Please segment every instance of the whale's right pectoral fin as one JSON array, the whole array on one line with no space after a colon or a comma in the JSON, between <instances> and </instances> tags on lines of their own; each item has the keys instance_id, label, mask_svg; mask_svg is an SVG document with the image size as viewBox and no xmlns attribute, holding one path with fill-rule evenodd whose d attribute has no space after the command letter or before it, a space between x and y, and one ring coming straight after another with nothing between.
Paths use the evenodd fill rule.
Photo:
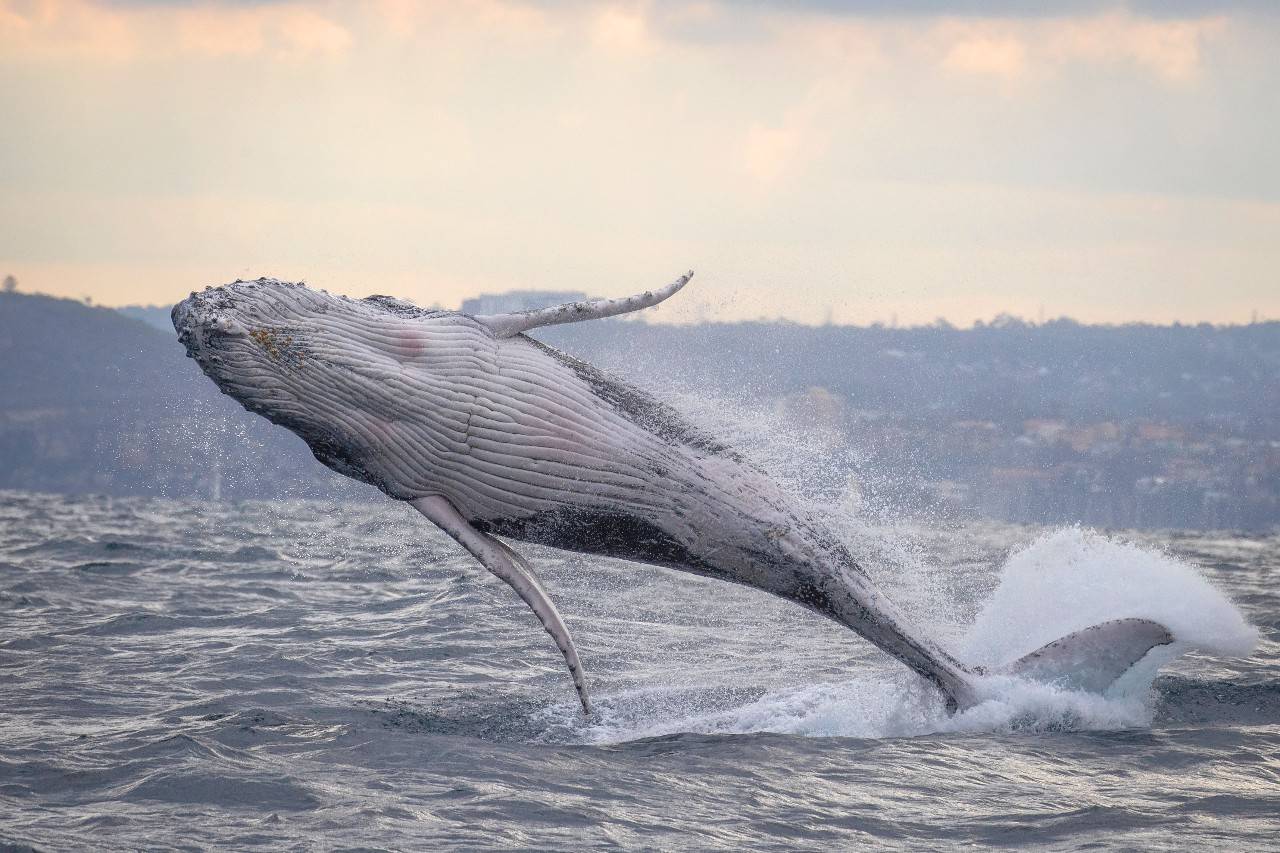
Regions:
<instances>
[{"instance_id":1,"label":"whale's right pectoral fin","mask_svg":"<svg viewBox=\"0 0 1280 853\"><path fill-rule=\"evenodd\" d=\"M1063 688L1100 694L1106 690L1154 648L1172 643L1174 638L1165 626L1147 619L1129 618L1105 622L1075 632L1050 643L999 669L994 673L1057 685Z\"/></svg>"},{"instance_id":2,"label":"whale's right pectoral fin","mask_svg":"<svg viewBox=\"0 0 1280 853\"><path fill-rule=\"evenodd\" d=\"M537 327L603 318L639 310L656 305L673 295L686 285L693 275L691 270L668 285L625 298L578 301L529 311L488 315L476 315L473 319L488 327L497 338L509 337Z\"/></svg>"},{"instance_id":3,"label":"whale's right pectoral fin","mask_svg":"<svg viewBox=\"0 0 1280 853\"><path fill-rule=\"evenodd\" d=\"M468 551L487 569L510 586L534 612L565 658L584 712L590 715L590 704L585 686L583 668L571 636L560 614L525 560L502 542L477 530L468 523L448 500L439 496L411 499L409 503Z\"/></svg>"}]
</instances>

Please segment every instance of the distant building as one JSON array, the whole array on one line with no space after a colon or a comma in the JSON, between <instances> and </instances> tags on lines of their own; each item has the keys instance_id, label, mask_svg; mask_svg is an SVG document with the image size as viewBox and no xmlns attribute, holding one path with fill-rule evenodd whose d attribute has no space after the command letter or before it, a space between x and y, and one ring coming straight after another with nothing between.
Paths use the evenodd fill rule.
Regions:
<instances>
[{"instance_id":1,"label":"distant building","mask_svg":"<svg viewBox=\"0 0 1280 853\"><path fill-rule=\"evenodd\" d=\"M1066 425L1060 420L1039 419L1029 419L1024 422L1024 434L1047 444L1051 444L1057 441L1067 429Z\"/></svg>"},{"instance_id":2,"label":"distant building","mask_svg":"<svg viewBox=\"0 0 1280 853\"><path fill-rule=\"evenodd\" d=\"M1181 442L1185 436L1183 430L1166 424L1154 423L1143 423L1138 425L1137 436L1140 440L1150 442L1166 442L1170 443Z\"/></svg>"},{"instance_id":3,"label":"distant building","mask_svg":"<svg viewBox=\"0 0 1280 853\"><path fill-rule=\"evenodd\" d=\"M703 393L773 416L740 424L754 433L776 429L813 471L804 488L842 502L840 512L890 518L922 512L1042 524L1077 523L1109 527L1272 530L1280 527L1280 322L1236 327L1087 326L1060 322L1011 330L891 329L773 323L677 325L617 322L572 324L546 330L551 343L656 391ZM200 375L175 339L167 306L130 306L117 313L73 301L5 292L0 278L0 488L231 498L366 493L317 465L297 438L243 412ZM484 314L534 309L587 297L580 291L523 291L466 300L462 310Z\"/></svg>"},{"instance_id":4,"label":"distant building","mask_svg":"<svg viewBox=\"0 0 1280 853\"><path fill-rule=\"evenodd\" d=\"M524 311L556 305L563 303L579 301L591 298L586 293L579 291L545 291L520 290L494 294L485 294L463 301L460 309L461 313L478 315Z\"/></svg>"}]
</instances>

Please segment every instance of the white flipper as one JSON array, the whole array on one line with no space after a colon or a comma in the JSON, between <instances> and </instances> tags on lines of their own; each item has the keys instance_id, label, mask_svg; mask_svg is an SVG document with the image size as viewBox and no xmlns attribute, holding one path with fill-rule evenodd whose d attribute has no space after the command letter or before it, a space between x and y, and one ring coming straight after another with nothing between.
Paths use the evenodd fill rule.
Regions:
<instances>
[{"instance_id":1,"label":"white flipper","mask_svg":"<svg viewBox=\"0 0 1280 853\"><path fill-rule=\"evenodd\" d=\"M590 715L590 707L584 680L583 669L575 646L569 632L556 608L525 560L502 542L475 529L464 519L447 499L438 496L411 499L410 504L468 551L487 569L514 589L533 611L564 656L585 714Z\"/></svg>"},{"instance_id":2,"label":"white flipper","mask_svg":"<svg viewBox=\"0 0 1280 853\"><path fill-rule=\"evenodd\" d=\"M568 303L524 312L475 316L474 319L488 327L497 338L509 337L537 327L603 318L639 310L656 305L679 291L693 277L693 270L688 272L664 287L625 298L594 300Z\"/></svg>"}]
</instances>

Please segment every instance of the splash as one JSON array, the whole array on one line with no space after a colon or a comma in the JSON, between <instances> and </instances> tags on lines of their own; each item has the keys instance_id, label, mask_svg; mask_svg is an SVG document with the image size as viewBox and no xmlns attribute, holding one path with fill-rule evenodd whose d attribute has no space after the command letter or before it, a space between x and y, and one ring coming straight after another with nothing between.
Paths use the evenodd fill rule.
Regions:
<instances>
[{"instance_id":1,"label":"splash","mask_svg":"<svg viewBox=\"0 0 1280 853\"><path fill-rule=\"evenodd\" d=\"M995 668L1074 631L1114 619L1140 617L1163 623L1175 637L1173 645L1153 650L1101 696L1010 678L991 678L987 700L961 713L948 714L933 692L895 663L842 680L768 689L749 696L721 686L682 685L599 698L598 716L587 725L567 714L559 733L581 741L607 743L686 732L713 734L769 732L806 736L895 737L951 732L1117 729L1149 725L1154 708L1151 686L1160 668L1192 651L1224 656L1248 656L1259 638L1239 610L1191 564L1168 553L1076 527L1047 532L1009 555L993 575L987 561L950 546L942 559L924 540L962 541L975 535L932 506L901 506L893 472L877 471L839 430L820 428L823 418L799 417L791 404L812 407L813 400L730 400L708 389L680 389L678 381L665 389L699 425L739 446L778 479L780 485L828 524L865 563L888 593L921 627L971 664Z\"/></svg>"},{"instance_id":2,"label":"splash","mask_svg":"<svg viewBox=\"0 0 1280 853\"><path fill-rule=\"evenodd\" d=\"M961 713L948 716L935 693L900 678L871 676L771 692L738 707L708 711L699 709L700 701L687 697L688 706L677 706L657 693L599 700L600 714L593 723L578 730L572 739L588 743L605 744L684 733L719 734L775 733L809 737L895 738L934 734L1027 731L1062 731L1134 728L1150 723L1150 708L1141 696L1106 697L1060 690L1048 685L1009 681L995 697Z\"/></svg>"},{"instance_id":3,"label":"splash","mask_svg":"<svg viewBox=\"0 0 1280 853\"><path fill-rule=\"evenodd\" d=\"M1008 661L1072 631L1112 619L1135 617L1151 619L1165 625L1175 637L1178 654L1192 649L1227 656L1249 655L1259 637L1237 608L1192 565L1169 554L1078 528L1066 528L1045 534L1007 559L998 585L966 636L961 652L972 663L993 665Z\"/></svg>"},{"instance_id":4,"label":"splash","mask_svg":"<svg viewBox=\"0 0 1280 853\"><path fill-rule=\"evenodd\" d=\"M876 738L959 732L1049 731L1128 728L1149 725L1153 711L1151 684L1159 668L1192 650L1224 656L1247 656L1259 637L1237 608L1192 565L1172 555L1075 527L1045 534L1008 557L998 574L998 585L956 647L970 663L996 667L1075 630L1112 619L1142 617L1162 622L1175 637L1174 645L1154 650L1102 696L1009 678L992 678L988 700L963 712L948 716L934 693L903 673L870 673L845 680L767 691L744 702L709 691L643 691L601 699L598 718L574 732L574 740L607 743L682 733L731 734L766 732L818 737L829 736Z\"/></svg>"}]
</instances>

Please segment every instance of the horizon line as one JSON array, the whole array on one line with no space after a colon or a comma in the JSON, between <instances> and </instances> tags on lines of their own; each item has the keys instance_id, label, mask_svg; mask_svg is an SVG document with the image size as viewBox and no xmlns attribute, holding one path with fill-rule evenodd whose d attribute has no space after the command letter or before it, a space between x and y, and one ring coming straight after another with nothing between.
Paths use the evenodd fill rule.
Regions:
<instances>
[{"instance_id":1,"label":"horizon line","mask_svg":"<svg viewBox=\"0 0 1280 853\"><path fill-rule=\"evenodd\" d=\"M835 328L899 331L931 330L940 331L971 331L980 329L1039 328L1057 324L1067 324L1091 328L1120 329L1130 327L1169 328L1196 328L1207 326L1216 329L1231 329L1280 324L1280 319L1256 316L1247 322L1173 321L1165 323L1146 320L1129 320L1118 322L1094 322L1082 321L1066 315L1040 319L1030 319L1011 312L1000 311L987 321L977 318L968 326L960 325L941 317L930 323L907 324L887 323L877 320L863 324L832 321L813 323L780 316L725 320L703 318L692 321L670 321L642 316L610 319L622 322L637 322L647 325L681 327L757 325L783 325L816 329ZM76 303L87 307L120 312L128 309L151 310L169 310L170 306L160 303L146 304L138 303L112 304L96 302L88 294L79 298L47 293L35 290L27 291L15 289L2 291L0 295L29 296ZM500 297L513 293L529 293L527 290L516 289L495 293L483 293L469 298ZM421 307L428 310L459 311L435 304Z\"/></svg>"}]
</instances>

